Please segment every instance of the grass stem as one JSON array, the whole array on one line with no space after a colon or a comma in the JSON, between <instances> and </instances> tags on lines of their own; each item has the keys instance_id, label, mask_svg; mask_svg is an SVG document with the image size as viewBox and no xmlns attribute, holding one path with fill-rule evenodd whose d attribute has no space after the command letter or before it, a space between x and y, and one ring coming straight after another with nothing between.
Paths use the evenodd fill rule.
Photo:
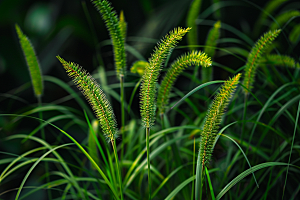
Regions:
<instances>
[{"instance_id":1,"label":"grass stem","mask_svg":"<svg viewBox=\"0 0 300 200\"><path fill-rule=\"evenodd\" d=\"M111 140L111 141L113 148L115 158L116 162L117 171L119 182L120 192L121 200L123 200L123 194L122 183L120 170L118 157L117 152L115 141Z\"/></svg>"},{"instance_id":2,"label":"grass stem","mask_svg":"<svg viewBox=\"0 0 300 200\"><path fill-rule=\"evenodd\" d=\"M49 183L50 181L49 174L48 175L49 170L48 162L45 162L45 170L46 174L48 174L46 177L47 182ZM42 124L44 123L41 121L40 122L41 127L42 125L41 130L41 135L43 140L46 141L44 128L43 128ZM37 96L38 103L38 107L41 108L42 106L42 102L41 95ZM52 199L51 190L47 190L48 198L48 199ZM43 115L42 111L39 111L39 117L42 121L43 119Z\"/></svg>"},{"instance_id":3,"label":"grass stem","mask_svg":"<svg viewBox=\"0 0 300 200\"><path fill-rule=\"evenodd\" d=\"M121 160L123 160L124 150L125 132L124 134L125 126L125 116L124 99L124 75L120 75L120 87L121 103L121 132L122 136L121 149ZM121 171L122 167L122 165L120 169Z\"/></svg>"},{"instance_id":4,"label":"grass stem","mask_svg":"<svg viewBox=\"0 0 300 200\"><path fill-rule=\"evenodd\" d=\"M150 152L149 139L150 131L150 127L146 127L146 140L147 156L148 172L148 182L149 196L149 200L151 200L151 177L150 162Z\"/></svg>"}]
</instances>

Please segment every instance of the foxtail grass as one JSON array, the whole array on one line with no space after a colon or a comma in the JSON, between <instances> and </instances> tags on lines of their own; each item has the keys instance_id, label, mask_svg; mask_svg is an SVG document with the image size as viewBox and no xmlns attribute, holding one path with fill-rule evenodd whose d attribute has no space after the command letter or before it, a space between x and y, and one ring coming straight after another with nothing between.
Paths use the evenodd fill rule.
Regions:
<instances>
[{"instance_id":1,"label":"foxtail grass","mask_svg":"<svg viewBox=\"0 0 300 200\"><path fill-rule=\"evenodd\" d=\"M266 33L256 42L251 51L249 54L244 72L244 76L243 85L244 85L246 89L244 90L246 95L250 92L253 87L254 80L259 60L264 52L272 43L281 31L282 30L276 30L274 31L270 31Z\"/></svg>"},{"instance_id":2,"label":"foxtail grass","mask_svg":"<svg viewBox=\"0 0 300 200\"><path fill-rule=\"evenodd\" d=\"M236 88L240 78L242 74L237 74L237 75L225 82L223 86L220 89L218 93L215 97L209 109L207 114L203 130L201 134L200 148L199 151L197 163L196 178L195 198L198 200L202 198L202 187L204 180L205 173L204 172L205 167L211 159L214 145L216 141L217 136L222 117Z\"/></svg>"},{"instance_id":3,"label":"foxtail grass","mask_svg":"<svg viewBox=\"0 0 300 200\"><path fill-rule=\"evenodd\" d=\"M151 200L151 183L150 162L150 156L149 158L150 150L149 145L150 127L154 124L155 120L156 102L156 86L157 80L161 70L162 65L164 61L169 53L177 44L182 38L191 28L184 29L179 27L170 32L159 42L155 48L154 52L149 60L149 65L146 66L145 71L143 75L140 93L140 108L143 124L146 129L146 142L147 152L148 174L149 198Z\"/></svg>"},{"instance_id":4,"label":"foxtail grass","mask_svg":"<svg viewBox=\"0 0 300 200\"><path fill-rule=\"evenodd\" d=\"M81 67L79 65L72 62L67 62L59 56L57 56L58 59L62 64L68 74L69 77L72 78L75 84L85 97L91 106L96 115L98 119L104 134L107 140L111 142L113 148L116 161L117 168L119 180L119 183L121 199L123 199L122 183L121 178L118 158L116 150L116 145L115 140L117 136L117 125L115 117L113 110L104 93L92 76Z\"/></svg>"}]
</instances>

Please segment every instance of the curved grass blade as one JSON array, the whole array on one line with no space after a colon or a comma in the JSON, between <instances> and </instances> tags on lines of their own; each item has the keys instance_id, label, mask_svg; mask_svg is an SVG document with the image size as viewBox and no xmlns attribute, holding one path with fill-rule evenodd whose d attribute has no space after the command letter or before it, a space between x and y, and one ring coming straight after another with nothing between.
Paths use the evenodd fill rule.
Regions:
<instances>
[{"instance_id":1,"label":"curved grass blade","mask_svg":"<svg viewBox=\"0 0 300 200\"><path fill-rule=\"evenodd\" d=\"M183 188L187 185L194 180L195 180L195 176L193 176L187 179L175 188L165 199L166 200L170 200L174 199L174 197L178 192L182 190L182 188Z\"/></svg>"},{"instance_id":2,"label":"curved grass blade","mask_svg":"<svg viewBox=\"0 0 300 200\"><path fill-rule=\"evenodd\" d=\"M266 167L277 166L283 166L288 165L287 163L275 162L268 162L264 163L254 166L253 167L249 169L244 171L244 172L240 174L236 177L222 189L222 191L217 195L216 200L218 200L222 198L231 188L244 178L250 174L258 170L262 169Z\"/></svg>"},{"instance_id":3,"label":"curved grass blade","mask_svg":"<svg viewBox=\"0 0 300 200\"><path fill-rule=\"evenodd\" d=\"M211 196L212 200L215 200L215 197L212 184L211 183L211 182L208 170L207 171L207 167L205 167L205 171L207 178L209 187L211 194Z\"/></svg>"},{"instance_id":4,"label":"curved grass blade","mask_svg":"<svg viewBox=\"0 0 300 200\"><path fill-rule=\"evenodd\" d=\"M170 108L172 109L184 100L197 91L209 85L211 85L217 83L224 83L224 81L212 81L205 83L198 86L192 90L182 98L176 103Z\"/></svg>"},{"instance_id":5,"label":"curved grass blade","mask_svg":"<svg viewBox=\"0 0 300 200\"><path fill-rule=\"evenodd\" d=\"M239 144L238 146L238 144L235 140L228 136L223 134L220 134L223 136L229 139L234 143L235 143L236 147L237 145L238 147L244 156L251 170L251 168L252 168L250 163L246 155L240 146ZM259 186L255 177L254 173L252 173L253 175L253 177L258 188L259 188Z\"/></svg>"},{"instance_id":6,"label":"curved grass blade","mask_svg":"<svg viewBox=\"0 0 300 200\"><path fill-rule=\"evenodd\" d=\"M297 17L299 17L300 16L300 12L297 10L288 10L288 11L281 14L277 17L276 18L274 22L270 25L270 30L275 30L277 28L282 28L283 25L291 19Z\"/></svg>"},{"instance_id":7,"label":"curved grass blade","mask_svg":"<svg viewBox=\"0 0 300 200\"><path fill-rule=\"evenodd\" d=\"M68 137L71 141L77 145L77 146L82 152L90 161L96 168L97 170L104 180L113 193L116 199L119 199L118 195L115 189L101 169L97 164L86 151L73 137L66 132L61 129L55 125L51 123L48 124L52 126ZM56 151L53 151L53 154L58 157L58 158L62 163L66 170L70 175L71 176L73 176L72 172L70 170L63 161L62 159ZM40 139L33 136L29 137L32 139L32 138L38 141L49 148L50 150L52 149L50 145L49 145L45 142L40 140ZM26 135L12 135L14 136L10 136L9 139L12 139L20 137L24 138L28 136ZM34 119L39 121L46 122L48 122L47 121L37 118L29 116L24 116L26 117ZM10 114L1 114L0 116L18 116L20 115ZM79 188L79 186L76 186L75 184L75 186Z\"/></svg>"},{"instance_id":8,"label":"curved grass blade","mask_svg":"<svg viewBox=\"0 0 300 200\"><path fill-rule=\"evenodd\" d=\"M284 198L284 194L287 181L288 174L291 158L291 156L294 144L295 137L297 128L298 120L299 120L300 106L300 101L299 101L297 114L296 119L294 131L292 141L292 143L289 156L288 164L286 172L285 183L284 182L283 192L282 199Z\"/></svg>"},{"instance_id":9,"label":"curved grass blade","mask_svg":"<svg viewBox=\"0 0 300 200\"><path fill-rule=\"evenodd\" d=\"M16 200L18 199L22 189L23 189L23 187L27 179L33 170L39 162L49 154L56 150L57 149L70 145L73 145L70 143L68 144L64 144L56 147L50 150L41 156L32 166L28 171L23 179L21 184L17 192L15 199Z\"/></svg>"}]
</instances>

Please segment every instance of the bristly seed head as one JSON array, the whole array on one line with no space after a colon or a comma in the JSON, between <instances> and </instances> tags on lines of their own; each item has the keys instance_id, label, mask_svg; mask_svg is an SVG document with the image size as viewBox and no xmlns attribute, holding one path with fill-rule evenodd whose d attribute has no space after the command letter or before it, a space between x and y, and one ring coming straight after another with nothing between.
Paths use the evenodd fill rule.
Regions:
<instances>
[{"instance_id":1,"label":"bristly seed head","mask_svg":"<svg viewBox=\"0 0 300 200\"><path fill-rule=\"evenodd\" d=\"M81 67L77 64L71 62L67 62L59 56L57 56L58 60L62 63L69 77L72 78L75 84L79 89L85 97L90 104L96 115L101 125L102 130L109 141L113 142L117 135L117 125L113 111L111 106L105 95L97 83L92 76Z\"/></svg>"}]
</instances>

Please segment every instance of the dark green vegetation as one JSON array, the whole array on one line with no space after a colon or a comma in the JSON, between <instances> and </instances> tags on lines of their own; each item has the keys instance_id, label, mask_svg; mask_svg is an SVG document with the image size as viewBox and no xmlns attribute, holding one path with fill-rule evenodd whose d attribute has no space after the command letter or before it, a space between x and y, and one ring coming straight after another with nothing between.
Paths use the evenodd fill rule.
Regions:
<instances>
[{"instance_id":1,"label":"dark green vegetation","mask_svg":"<svg viewBox=\"0 0 300 200\"><path fill-rule=\"evenodd\" d=\"M0 24L1 28L0 47L0 79L1 83L0 108L0 199L198 199L295 199L300 196L300 134L299 120L300 106L300 11L300 2L275 0L269 2L229 1L174 0L170 1L130 0L109 2L105 0L81 1L20 1L3 0L0 4Z\"/></svg>"}]
</instances>

